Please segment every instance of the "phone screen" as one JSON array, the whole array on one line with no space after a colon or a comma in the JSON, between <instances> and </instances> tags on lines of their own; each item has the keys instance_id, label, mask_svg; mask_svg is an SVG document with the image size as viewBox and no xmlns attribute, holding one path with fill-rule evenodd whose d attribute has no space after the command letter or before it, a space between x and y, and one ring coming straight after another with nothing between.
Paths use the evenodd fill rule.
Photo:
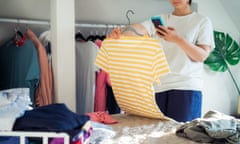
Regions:
<instances>
[{"instance_id":1,"label":"phone screen","mask_svg":"<svg viewBox=\"0 0 240 144\"><path fill-rule=\"evenodd\" d=\"M165 26L165 25L161 17L159 16L155 17L152 17L151 19L153 23L156 28L160 25Z\"/></svg>"}]
</instances>

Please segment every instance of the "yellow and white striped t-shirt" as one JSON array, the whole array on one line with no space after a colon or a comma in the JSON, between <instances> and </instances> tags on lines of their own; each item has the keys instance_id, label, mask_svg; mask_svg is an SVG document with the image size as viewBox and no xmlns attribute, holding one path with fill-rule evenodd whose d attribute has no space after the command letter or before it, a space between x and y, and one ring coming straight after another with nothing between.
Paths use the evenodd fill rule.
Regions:
<instances>
[{"instance_id":1,"label":"yellow and white striped t-shirt","mask_svg":"<svg viewBox=\"0 0 240 144\"><path fill-rule=\"evenodd\" d=\"M154 118L165 119L164 115L160 111L155 101L155 94L153 88L153 82L155 81L160 82L159 79L161 76L169 72L169 67L165 57L164 52L158 41L154 39L147 36L140 37L134 36L123 36L119 39L105 39L102 44L102 46L96 58L96 64L104 70L109 73L114 94L117 102L120 108L127 113L147 117Z\"/></svg>"}]
</instances>

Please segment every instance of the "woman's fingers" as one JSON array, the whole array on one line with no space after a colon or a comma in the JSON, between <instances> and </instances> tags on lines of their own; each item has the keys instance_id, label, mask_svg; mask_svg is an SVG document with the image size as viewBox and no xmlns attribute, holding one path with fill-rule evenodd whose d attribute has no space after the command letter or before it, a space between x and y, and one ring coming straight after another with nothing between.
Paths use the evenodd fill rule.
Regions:
<instances>
[{"instance_id":1,"label":"woman's fingers","mask_svg":"<svg viewBox=\"0 0 240 144\"><path fill-rule=\"evenodd\" d=\"M157 29L157 31L160 35L164 36L168 33L168 29L160 25Z\"/></svg>"},{"instance_id":2,"label":"woman's fingers","mask_svg":"<svg viewBox=\"0 0 240 144\"><path fill-rule=\"evenodd\" d=\"M107 36L107 38L119 39L121 34L121 29L119 28L114 28Z\"/></svg>"}]
</instances>

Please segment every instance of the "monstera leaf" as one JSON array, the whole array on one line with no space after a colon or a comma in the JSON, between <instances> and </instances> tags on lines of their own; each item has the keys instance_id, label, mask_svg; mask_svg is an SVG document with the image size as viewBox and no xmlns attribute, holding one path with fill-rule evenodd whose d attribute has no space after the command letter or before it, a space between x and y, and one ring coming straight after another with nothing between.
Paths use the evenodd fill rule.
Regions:
<instances>
[{"instance_id":1,"label":"monstera leaf","mask_svg":"<svg viewBox=\"0 0 240 144\"><path fill-rule=\"evenodd\" d=\"M240 59L240 49L238 43L234 40L233 40L229 34L226 34L222 32L214 31L214 38L216 47L215 48L210 54L208 58L204 61L204 64L208 65L210 69L211 69L214 71L223 72L228 71L236 88L238 92L239 97L238 100L238 108L237 117L240 117L240 90L236 81L230 69L229 65L235 65L239 63Z\"/></svg>"},{"instance_id":2,"label":"monstera leaf","mask_svg":"<svg viewBox=\"0 0 240 144\"><path fill-rule=\"evenodd\" d=\"M229 70L229 65L235 65L239 63L240 59L240 50L239 46L235 40L233 40L231 36L222 32L216 31L214 31L214 38L216 47L215 48L210 54L208 58L204 61L204 64L208 65L210 69L211 69L214 71L224 72L227 70Z\"/></svg>"},{"instance_id":3,"label":"monstera leaf","mask_svg":"<svg viewBox=\"0 0 240 144\"><path fill-rule=\"evenodd\" d=\"M222 32L216 31L214 31L214 34L215 48L210 54L208 58L204 61L204 64L208 65L210 69L211 69L214 71L223 72L228 71L231 77L238 92L238 93L240 97L240 90L235 79L234 78L232 73L229 67L229 65L235 65L239 63L240 59L240 48L236 41L232 39L230 35ZM240 108L240 98L239 100L239 108ZM239 113L240 113L240 109L239 109Z\"/></svg>"}]
</instances>

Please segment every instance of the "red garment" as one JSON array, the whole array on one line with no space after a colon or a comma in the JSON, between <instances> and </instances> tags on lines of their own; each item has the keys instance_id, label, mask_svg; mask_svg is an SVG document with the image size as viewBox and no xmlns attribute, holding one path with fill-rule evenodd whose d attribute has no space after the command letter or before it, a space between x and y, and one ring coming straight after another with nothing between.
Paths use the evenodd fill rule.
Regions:
<instances>
[{"instance_id":1,"label":"red garment","mask_svg":"<svg viewBox=\"0 0 240 144\"><path fill-rule=\"evenodd\" d=\"M70 143L72 144L83 144L80 140L79 141L73 142Z\"/></svg>"},{"instance_id":2,"label":"red garment","mask_svg":"<svg viewBox=\"0 0 240 144\"><path fill-rule=\"evenodd\" d=\"M87 114L90 118L90 120L97 122L103 123L106 124L113 124L118 123L118 121L112 118L111 115L110 116L107 112L103 111L104 112L98 112L86 113L86 116Z\"/></svg>"},{"instance_id":3,"label":"red garment","mask_svg":"<svg viewBox=\"0 0 240 144\"><path fill-rule=\"evenodd\" d=\"M96 73L96 82L95 93L94 106L94 110L95 112L100 111L105 111L107 110L106 105L106 100L107 102L106 97L107 97L106 84L109 84L110 82L109 75L104 71L100 69L100 71ZM96 40L95 43L100 49L102 42L101 40Z\"/></svg>"},{"instance_id":4,"label":"red garment","mask_svg":"<svg viewBox=\"0 0 240 144\"><path fill-rule=\"evenodd\" d=\"M109 74L105 72L107 74L106 81L109 86L111 86L111 82L110 79ZM101 47L102 43L102 41L100 40L96 40L95 43L99 48Z\"/></svg>"}]
</instances>

